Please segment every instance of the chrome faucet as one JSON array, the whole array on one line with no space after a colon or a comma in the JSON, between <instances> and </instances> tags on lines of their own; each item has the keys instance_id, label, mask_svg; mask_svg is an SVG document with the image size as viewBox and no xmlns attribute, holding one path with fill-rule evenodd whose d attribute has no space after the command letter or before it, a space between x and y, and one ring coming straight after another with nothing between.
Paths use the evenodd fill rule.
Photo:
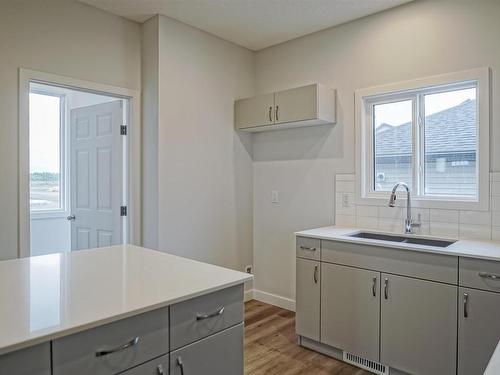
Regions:
<instances>
[{"instance_id":1,"label":"chrome faucet","mask_svg":"<svg viewBox=\"0 0 500 375\"><path fill-rule=\"evenodd\" d=\"M389 207L395 207L395 202L397 197L396 192L399 186L404 187L407 193L407 214L406 218L404 222L405 228L405 234L413 234L413 228L422 226L420 223L414 223L411 214L411 193L409 188L407 184L403 182L399 182L393 187L389 202Z\"/></svg>"}]
</instances>

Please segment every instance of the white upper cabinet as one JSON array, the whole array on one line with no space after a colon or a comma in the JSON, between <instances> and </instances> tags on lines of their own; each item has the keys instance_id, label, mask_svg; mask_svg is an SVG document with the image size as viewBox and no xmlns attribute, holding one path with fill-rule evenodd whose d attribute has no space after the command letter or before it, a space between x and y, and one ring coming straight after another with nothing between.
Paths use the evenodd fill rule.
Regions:
<instances>
[{"instance_id":1,"label":"white upper cabinet","mask_svg":"<svg viewBox=\"0 0 500 375\"><path fill-rule=\"evenodd\" d=\"M336 91L328 88L319 84L309 85L282 91L239 100L235 101L235 128L240 130L251 131L255 132L287 128L331 124L336 123Z\"/></svg>"}]
</instances>

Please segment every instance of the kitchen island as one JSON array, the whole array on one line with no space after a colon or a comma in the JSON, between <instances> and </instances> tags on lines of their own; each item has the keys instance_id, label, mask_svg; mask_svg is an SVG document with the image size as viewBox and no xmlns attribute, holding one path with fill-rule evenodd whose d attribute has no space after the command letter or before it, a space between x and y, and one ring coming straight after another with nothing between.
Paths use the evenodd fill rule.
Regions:
<instances>
[{"instance_id":1,"label":"kitchen island","mask_svg":"<svg viewBox=\"0 0 500 375\"><path fill-rule=\"evenodd\" d=\"M0 262L0 374L19 375L52 375L79 374L108 375L120 373L128 374L243 374L243 284L252 279L251 275L131 245L121 245L104 248L11 260Z\"/></svg>"}]
</instances>

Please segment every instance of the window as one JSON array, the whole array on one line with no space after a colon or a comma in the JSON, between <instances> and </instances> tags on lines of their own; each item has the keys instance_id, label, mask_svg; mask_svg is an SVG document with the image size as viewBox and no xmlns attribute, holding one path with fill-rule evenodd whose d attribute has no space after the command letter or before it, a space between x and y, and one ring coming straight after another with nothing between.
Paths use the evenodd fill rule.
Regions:
<instances>
[{"instance_id":1,"label":"window","mask_svg":"<svg viewBox=\"0 0 500 375\"><path fill-rule=\"evenodd\" d=\"M32 213L65 211L64 192L64 167L62 159L63 151L63 126L63 97L43 92L31 90L29 97L30 167L30 209Z\"/></svg>"},{"instance_id":2,"label":"window","mask_svg":"<svg viewBox=\"0 0 500 375\"><path fill-rule=\"evenodd\" d=\"M357 170L358 179L361 184L361 198L384 198L397 182L405 182L410 188L417 201L456 201L481 203L481 188L486 201L488 195L489 149L488 83L487 71L481 70L458 73L456 78L451 75L437 77L383 87L356 91L357 103L360 107L359 115L360 145L360 163ZM483 201L480 208L487 207Z\"/></svg>"}]
</instances>

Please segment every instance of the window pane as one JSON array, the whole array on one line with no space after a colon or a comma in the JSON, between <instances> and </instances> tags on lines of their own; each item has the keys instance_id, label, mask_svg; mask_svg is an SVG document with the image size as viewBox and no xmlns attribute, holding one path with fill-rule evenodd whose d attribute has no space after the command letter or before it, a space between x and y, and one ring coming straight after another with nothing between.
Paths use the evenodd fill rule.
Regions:
<instances>
[{"instance_id":1,"label":"window pane","mask_svg":"<svg viewBox=\"0 0 500 375\"><path fill-rule=\"evenodd\" d=\"M476 115L476 88L472 88L425 95L425 195L439 195L476 196L477 190L476 161L477 134Z\"/></svg>"},{"instance_id":2,"label":"window pane","mask_svg":"<svg viewBox=\"0 0 500 375\"><path fill-rule=\"evenodd\" d=\"M30 206L31 210L46 210L61 209L60 146L60 98L55 96L45 95L34 93L30 93L29 99L29 115L30 178Z\"/></svg>"},{"instance_id":3,"label":"window pane","mask_svg":"<svg viewBox=\"0 0 500 375\"><path fill-rule=\"evenodd\" d=\"M374 140L375 155L374 168L374 187L375 191L390 191L397 182L406 182L412 189L412 100L405 100L396 102L373 105Z\"/></svg>"}]
</instances>

